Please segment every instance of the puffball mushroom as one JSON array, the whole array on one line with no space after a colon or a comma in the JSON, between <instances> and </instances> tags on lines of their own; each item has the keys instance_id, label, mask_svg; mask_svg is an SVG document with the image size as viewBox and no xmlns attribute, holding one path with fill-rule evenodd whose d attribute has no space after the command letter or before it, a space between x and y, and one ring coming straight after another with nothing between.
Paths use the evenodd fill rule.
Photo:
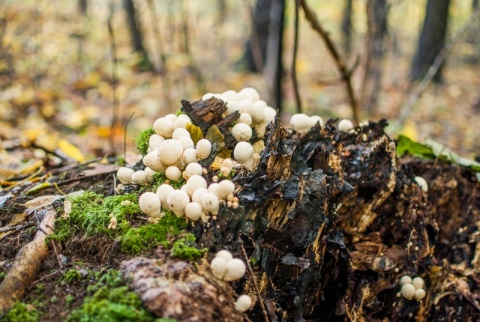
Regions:
<instances>
[{"instance_id":1,"label":"puffball mushroom","mask_svg":"<svg viewBox=\"0 0 480 322\"><path fill-rule=\"evenodd\" d=\"M153 181L154 177L155 171L154 172L151 168L147 167L146 167L144 171L145 171L146 179L148 183L151 183Z\"/></svg>"},{"instance_id":2,"label":"puffball mushroom","mask_svg":"<svg viewBox=\"0 0 480 322\"><path fill-rule=\"evenodd\" d=\"M256 89L255 89L251 87L248 87L244 88L237 93L237 100L249 100L253 102L259 100L260 98L259 94Z\"/></svg>"},{"instance_id":3,"label":"puffball mushroom","mask_svg":"<svg viewBox=\"0 0 480 322\"><path fill-rule=\"evenodd\" d=\"M159 154L158 149L157 149L150 152L146 155L144 156L143 160L143 164L148 167L152 169L153 171L160 172L164 173L167 167L166 165L161 162Z\"/></svg>"},{"instance_id":4,"label":"puffball mushroom","mask_svg":"<svg viewBox=\"0 0 480 322\"><path fill-rule=\"evenodd\" d=\"M220 199L226 199L228 195L232 194L234 192L235 188L235 187L234 183L230 180L223 180L219 183L218 187L217 192Z\"/></svg>"},{"instance_id":5,"label":"puffball mushroom","mask_svg":"<svg viewBox=\"0 0 480 322\"><path fill-rule=\"evenodd\" d=\"M201 176L203 172L203 168L200 164L196 162L191 162L193 163L188 164L185 169L183 173L184 174L184 178L187 180L194 175L198 175Z\"/></svg>"},{"instance_id":6,"label":"puffball mushroom","mask_svg":"<svg viewBox=\"0 0 480 322\"><path fill-rule=\"evenodd\" d=\"M250 114L246 113L241 113L238 119L237 120L238 123L242 123L250 126L252 123L252 118Z\"/></svg>"},{"instance_id":7,"label":"puffball mushroom","mask_svg":"<svg viewBox=\"0 0 480 322\"><path fill-rule=\"evenodd\" d=\"M310 117L307 115L303 113L293 114L290 120L290 125L291 125L293 129L300 133L306 133L310 129L311 125Z\"/></svg>"},{"instance_id":8,"label":"puffball mushroom","mask_svg":"<svg viewBox=\"0 0 480 322\"><path fill-rule=\"evenodd\" d=\"M198 141L196 145L197 154L197 158L200 160L202 160L208 158L211 152L211 148L212 146L210 141L206 139L202 139Z\"/></svg>"},{"instance_id":9,"label":"puffball mushroom","mask_svg":"<svg viewBox=\"0 0 480 322\"><path fill-rule=\"evenodd\" d=\"M426 295L426 291L422 288L420 288L415 290L414 298L419 301L423 299Z\"/></svg>"},{"instance_id":10,"label":"puffball mushroom","mask_svg":"<svg viewBox=\"0 0 480 322\"><path fill-rule=\"evenodd\" d=\"M198 151L194 148L188 148L183 152L182 159L184 163L188 165L188 164L199 161L198 160L197 155Z\"/></svg>"},{"instance_id":11,"label":"puffball mushroom","mask_svg":"<svg viewBox=\"0 0 480 322\"><path fill-rule=\"evenodd\" d=\"M185 136L189 138L191 137L190 133L184 128L178 128L174 130L172 134L172 139L178 140L180 137L184 137Z\"/></svg>"},{"instance_id":12,"label":"puffball mushroom","mask_svg":"<svg viewBox=\"0 0 480 322\"><path fill-rule=\"evenodd\" d=\"M406 275L405 275L401 277L400 281L400 285L403 285L409 283L411 284L412 282L412 278L410 276Z\"/></svg>"},{"instance_id":13,"label":"puffball mushroom","mask_svg":"<svg viewBox=\"0 0 480 322\"><path fill-rule=\"evenodd\" d=\"M168 166L173 165L182 157L184 150L182 144L178 141L174 139L168 139L161 144L158 149L158 153L160 157L160 161L164 164Z\"/></svg>"},{"instance_id":14,"label":"puffball mushroom","mask_svg":"<svg viewBox=\"0 0 480 322\"><path fill-rule=\"evenodd\" d=\"M411 283L415 288L416 289L423 289L425 285L425 282L422 277L416 276L418 277L414 277Z\"/></svg>"},{"instance_id":15,"label":"puffball mushroom","mask_svg":"<svg viewBox=\"0 0 480 322\"><path fill-rule=\"evenodd\" d=\"M180 128L186 129L186 125L189 123L191 123L192 122L188 119L177 117L177 119L173 124L173 128L174 130Z\"/></svg>"},{"instance_id":16,"label":"puffball mushroom","mask_svg":"<svg viewBox=\"0 0 480 322\"><path fill-rule=\"evenodd\" d=\"M227 269L223 278L223 280L227 281L228 282L234 281L242 278L244 275L246 271L246 267L245 263L241 260L236 258L234 258L227 262Z\"/></svg>"},{"instance_id":17,"label":"puffball mushroom","mask_svg":"<svg viewBox=\"0 0 480 322\"><path fill-rule=\"evenodd\" d=\"M195 146L193 140L189 137L185 136L181 136L183 137L178 138L178 140L182 145L184 150L191 148L195 148L193 147Z\"/></svg>"},{"instance_id":18,"label":"puffball mushroom","mask_svg":"<svg viewBox=\"0 0 480 322\"><path fill-rule=\"evenodd\" d=\"M153 150L157 149L164 140L165 142L165 138L157 134L154 134L150 136L149 141L149 147Z\"/></svg>"},{"instance_id":19,"label":"puffball mushroom","mask_svg":"<svg viewBox=\"0 0 480 322\"><path fill-rule=\"evenodd\" d=\"M185 208L190 201L190 199L187 193L181 190L174 190L168 195L167 200L168 207L179 217L183 216Z\"/></svg>"},{"instance_id":20,"label":"puffball mushroom","mask_svg":"<svg viewBox=\"0 0 480 322\"><path fill-rule=\"evenodd\" d=\"M203 196L209 192L206 188L199 188L195 190L195 191L191 197L193 202L196 202L200 204L202 203Z\"/></svg>"},{"instance_id":21,"label":"puffball mushroom","mask_svg":"<svg viewBox=\"0 0 480 322\"><path fill-rule=\"evenodd\" d=\"M322 118L321 117L317 115L312 115L314 116L310 116L310 120L311 126L309 127L312 127L316 125L318 121L321 127L323 127L324 123Z\"/></svg>"},{"instance_id":22,"label":"puffball mushroom","mask_svg":"<svg viewBox=\"0 0 480 322\"><path fill-rule=\"evenodd\" d=\"M160 216L161 210L161 205L160 200L156 194L152 192L145 192L140 196L139 201L139 206L142 212L152 217L156 217Z\"/></svg>"},{"instance_id":23,"label":"puffball mushroom","mask_svg":"<svg viewBox=\"0 0 480 322\"><path fill-rule=\"evenodd\" d=\"M254 106L252 101L248 100L241 100L239 103L239 109L241 113L246 113L252 115L254 112L255 107Z\"/></svg>"},{"instance_id":24,"label":"puffball mushroom","mask_svg":"<svg viewBox=\"0 0 480 322\"><path fill-rule=\"evenodd\" d=\"M227 250L220 250L220 251L216 253L215 257L223 258L226 262L231 261L229 260L233 259L233 255Z\"/></svg>"},{"instance_id":25,"label":"puffball mushroom","mask_svg":"<svg viewBox=\"0 0 480 322\"><path fill-rule=\"evenodd\" d=\"M157 134L165 138L170 138L172 134L173 130L173 121L166 117L163 117L156 120L153 125L153 128Z\"/></svg>"},{"instance_id":26,"label":"puffball mushroom","mask_svg":"<svg viewBox=\"0 0 480 322\"><path fill-rule=\"evenodd\" d=\"M161 203L161 206L165 208L169 209L167 201L168 196L171 192L175 190L171 185L167 184L162 184L157 188L156 193Z\"/></svg>"},{"instance_id":27,"label":"puffball mushroom","mask_svg":"<svg viewBox=\"0 0 480 322\"><path fill-rule=\"evenodd\" d=\"M232 135L234 136L237 141L248 141L252 136L252 128L248 125L244 123L237 123L231 130Z\"/></svg>"},{"instance_id":28,"label":"puffball mushroom","mask_svg":"<svg viewBox=\"0 0 480 322\"><path fill-rule=\"evenodd\" d=\"M210 269L215 277L221 280L224 276L227 270L227 261L223 258L219 257L215 257L210 263Z\"/></svg>"},{"instance_id":29,"label":"puffball mushroom","mask_svg":"<svg viewBox=\"0 0 480 322\"><path fill-rule=\"evenodd\" d=\"M195 174L190 177L187 181L186 185L186 190L189 195L192 196L197 189L202 188L207 188L207 183L205 179L200 175Z\"/></svg>"},{"instance_id":30,"label":"puffball mushroom","mask_svg":"<svg viewBox=\"0 0 480 322\"><path fill-rule=\"evenodd\" d=\"M428 191L428 184L424 178L420 176L415 176L415 180L418 185L419 185L423 192L424 191L426 194Z\"/></svg>"},{"instance_id":31,"label":"puffball mushroom","mask_svg":"<svg viewBox=\"0 0 480 322\"><path fill-rule=\"evenodd\" d=\"M202 207L205 211L206 212L213 214L218 214L219 208L219 199L216 194L211 193L208 193L203 196L202 201Z\"/></svg>"},{"instance_id":32,"label":"puffball mushroom","mask_svg":"<svg viewBox=\"0 0 480 322\"><path fill-rule=\"evenodd\" d=\"M346 119L342 119L338 124L338 129L343 132L347 132L353 128L353 124L350 120Z\"/></svg>"},{"instance_id":33,"label":"puffball mushroom","mask_svg":"<svg viewBox=\"0 0 480 322\"><path fill-rule=\"evenodd\" d=\"M229 115L235 112L235 111L239 111L241 108L240 102L236 101L234 101L230 100L227 104L227 109L225 113L227 115Z\"/></svg>"},{"instance_id":34,"label":"puffball mushroom","mask_svg":"<svg viewBox=\"0 0 480 322\"><path fill-rule=\"evenodd\" d=\"M196 202L190 202L185 208L185 216L189 219L193 221L196 221L201 218L201 217L203 213L203 209L201 204Z\"/></svg>"},{"instance_id":35,"label":"puffball mushroom","mask_svg":"<svg viewBox=\"0 0 480 322\"><path fill-rule=\"evenodd\" d=\"M147 184L147 179L145 171L141 170L137 170L139 171L134 172L131 178L132 182L133 183L135 184L142 185L142 186Z\"/></svg>"},{"instance_id":36,"label":"puffball mushroom","mask_svg":"<svg viewBox=\"0 0 480 322\"><path fill-rule=\"evenodd\" d=\"M267 124L266 125L274 120L276 115L276 110L271 107L268 107L268 106L264 108L264 119L263 123Z\"/></svg>"},{"instance_id":37,"label":"puffball mushroom","mask_svg":"<svg viewBox=\"0 0 480 322\"><path fill-rule=\"evenodd\" d=\"M401 289L401 295L405 298L409 300L413 299L415 294L415 288L412 284L408 283L407 283L403 285Z\"/></svg>"},{"instance_id":38,"label":"puffball mushroom","mask_svg":"<svg viewBox=\"0 0 480 322\"><path fill-rule=\"evenodd\" d=\"M117 176L119 180L122 184L127 184L131 183L132 179L132 175L136 172L134 170L126 167L120 167L117 172Z\"/></svg>"},{"instance_id":39,"label":"puffball mushroom","mask_svg":"<svg viewBox=\"0 0 480 322\"><path fill-rule=\"evenodd\" d=\"M182 171L176 166L170 166L166 169L165 173L166 177L171 180L174 181L178 180L181 176L182 175Z\"/></svg>"},{"instance_id":40,"label":"puffball mushroom","mask_svg":"<svg viewBox=\"0 0 480 322\"><path fill-rule=\"evenodd\" d=\"M235 304L235 308L238 312L242 313L250 309L252 305L252 299L247 295L241 295L237 300Z\"/></svg>"},{"instance_id":41,"label":"puffball mushroom","mask_svg":"<svg viewBox=\"0 0 480 322\"><path fill-rule=\"evenodd\" d=\"M248 170L252 170L253 166L253 158L254 150L251 144L247 142L240 142L236 144L234 151L234 156L237 161L241 164L245 166Z\"/></svg>"}]
</instances>

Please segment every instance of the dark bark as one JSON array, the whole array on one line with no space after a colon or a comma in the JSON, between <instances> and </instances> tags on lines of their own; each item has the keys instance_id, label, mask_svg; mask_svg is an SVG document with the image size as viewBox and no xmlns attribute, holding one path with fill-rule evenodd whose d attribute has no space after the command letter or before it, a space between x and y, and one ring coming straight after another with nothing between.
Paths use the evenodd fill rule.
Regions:
<instances>
[{"instance_id":1,"label":"dark bark","mask_svg":"<svg viewBox=\"0 0 480 322\"><path fill-rule=\"evenodd\" d=\"M342 32L343 40L343 47L345 56L347 57L350 55L351 51L351 45L352 41L351 37L352 29L352 17L353 9L352 0L344 0L344 7L343 11L341 28Z\"/></svg>"},{"instance_id":2,"label":"dark bark","mask_svg":"<svg viewBox=\"0 0 480 322\"><path fill-rule=\"evenodd\" d=\"M419 39L410 74L410 80L413 81L421 79L426 73L428 69L433 63L436 57L441 51L445 43L447 29L450 0L428 0L426 8L426 12L422 30ZM442 68L440 68L432 80L437 83L442 81Z\"/></svg>"},{"instance_id":3,"label":"dark bark","mask_svg":"<svg viewBox=\"0 0 480 322\"><path fill-rule=\"evenodd\" d=\"M87 14L88 8L88 0L79 0L78 3L78 8L80 13L84 16L88 15Z\"/></svg>"},{"instance_id":4,"label":"dark bark","mask_svg":"<svg viewBox=\"0 0 480 322\"><path fill-rule=\"evenodd\" d=\"M270 89L270 103L280 111L282 103L282 94L281 81L284 71L282 62L285 4L285 0L257 0L253 15L253 21L251 37L245 46L244 54L242 59L249 71L260 73L264 73L267 82Z\"/></svg>"},{"instance_id":5,"label":"dark bark","mask_svg":"<svg viewBox=\"0 0 480 322\"><path fill-rule=\"evenodd\" d=\"M142 69L151 69L152 65L150 62L148 54L143 43L143 35L140 23L137 16L135 5L133 0L124 0L123 2L126 13L127 21L129 29L131 41L131 44L133 51L139 53L141 56L142 60L140 63Z\"/></svg>"},{"instance_id":6,"label":"dark bark","mask_svg":"<svg viewBox=\"0 0 480 322\"><path fill-rule=\"evenodd\" d=\"M366 53L367 57L365 67L364 80L362 86L362 104L364 109L367 109L370 115L374 113L376 105L378 101L378 95L380 91L383 72L384 57L386 44L385 43L388 31L388 4L386 0L369 0L367 6L368 33Z\"/></svg>"}]
</instances>

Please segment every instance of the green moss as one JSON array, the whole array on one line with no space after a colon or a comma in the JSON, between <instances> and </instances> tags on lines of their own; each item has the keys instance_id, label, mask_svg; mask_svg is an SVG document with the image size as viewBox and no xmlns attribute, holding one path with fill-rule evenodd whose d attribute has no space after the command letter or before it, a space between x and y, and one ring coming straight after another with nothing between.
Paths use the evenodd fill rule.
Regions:
<instances>
[{"instance_id":1,"label":"green moss","mask_svg":"<svg viewBox=\"0 0 480 322\"><path fill-rule=\"evenodd\" d=\"M67 296L66 294L65 301L66 305L69 306L75 299L75 298L72 294L68 294Z\"/></svg>"},{"instance_id":2,"label":"green moss","mask_svg":"<svg viewBox=\"0 0 480 322\"><path fill-rule=\"evenodd\" d=\"M173 187L176 189L180 189L186 182L184 178L182 177L175 181L172 181L168 179L164 173L162 173L156 172L153 176L153 181L147 186L146 187L145 191L156 191L157 188L162 184L166 182L167 182Z\"/></svg>"},{"instance_id":3,"label":"green moss","mask_svg":"<svg viewBox=\"0 0 480 322\"><path fill-rule=\"evenodd\" d=\"M0 319L1 322L16 322L20 321L25 322L34 322L39 320L40 316L40 312L36 310L33 306L29 305L19 302L17 302L11 310L6 313L7 314Z\"/></svg>"},{"instance_id":4,"label":"green moss","mask_svg":"<svg viewBox=\"0 0 480 322\"><path fill-rule=\"evenodd\" d=\"M169 235L178 235L187 225L185 218L180 218L169 212L167 212L165 216L157 223L129 229L121 239L121 245L122 251L137 255L140 251L151 249L161 244L167 245L168 243L167 239Z\"/></svg>"},{"instance_id":5,"label":"green moss","mask_svg":"<svg viewBox=\"0 0 480 322\"><path fill-rule=\"evenodd\" d=\"M149 145L149 140L151 135L155 134L155 132L152 127L141 132L138 138L136 139L135 140L137 148L144 156L145 154L146 156Z\"/></svg>"},{"instance_id":6,"label":"green moss","mask_svg":"<svg viewBox=\"0 0 480 322\"><path fill-rule=\"evenodd\" d=\"M173 258L174 257L186 260L194 260L203 256L203 254L208 251L206 248L202 249L197 249L195 242L195 236L189 232L186 236L179 239L173 245L171 254Z\"/></svg>"},{"instance_id":7,"label":"green moss","mask_svg":"<svg viewBox=\"0 0 480 322\"><path fill-rule=\"evenodd\" d=\"M90 286L87 290L88 295L85 299L81 307L71 312L66 321L76 322L99 321L133 321L148 322L156 320L142 305L141 299L133 292L129 291L125 281L121 276L120 272L114 270L110 270L103 274L97 274L95 277L97 281L95 284Z\"/></svg>"},{"instance_id":8,"label":"green moss","mask_svg":"<svg viewBox=\"0 0 480 322\"><path fill-rule=\"evenodd\" d=\"M1 271L0 274L0 282L2 282L6 275L6 272Z\"/></svg>"},{"instance_id":9,"label":"green moss","mask_svg":"<svg viewBox=\"0 0 480 322\"><path fill-rule=\"evenodd\" d=\"M82 278L81 274L76 270L74 269L70 269L70 270L66 272L62 280L66 282L67 284L71 284L77 281L80 281Z\"/></svg>"}]
</instances>

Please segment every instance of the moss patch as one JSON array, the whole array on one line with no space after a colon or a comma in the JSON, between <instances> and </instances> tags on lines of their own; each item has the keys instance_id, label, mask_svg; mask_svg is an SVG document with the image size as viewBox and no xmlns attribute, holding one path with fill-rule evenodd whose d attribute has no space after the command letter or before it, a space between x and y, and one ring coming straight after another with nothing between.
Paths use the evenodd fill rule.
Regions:
<instances>
[{"instance_id":1,"label":"moss patch","mask_svg":"<svg viewBox=\"0 0 480 322\"><path fill-rule=\"evenodd\" d=\"M141 132L138 138L136 139L135 140L137 148L144 156L145 154L146 156L149 145L149 140L151 136L152 135L156 133L152 127Z\"/></svg>"},{"instance_id":2,"label":"moss patch","mask_svg":"<svg viewBox=\"0 0 480 322\"><path fill-rule=\"evenodd\" d=\"M189 232L186 236L179 239L175 242L172 248L172 253L170 254L174 257L186 260L194 260L203 256L203 254L207 252L207 248L199 249L194 241L196 240L194 235Z\"/></svg>"},{"instance_id":3,"label":"moss patch","mask_svg":"<svg viewBox=\"0 0 480 322\"><path fill-rule=\"evenodd\" d=\"M20 302L17 302L14 307L3 316L0 320L2 322L16 322L20 321L25 322L35 322L39 320L40 316L40 312L35 309L32 305L28 305Z\"/></svg>"}]
</instances>

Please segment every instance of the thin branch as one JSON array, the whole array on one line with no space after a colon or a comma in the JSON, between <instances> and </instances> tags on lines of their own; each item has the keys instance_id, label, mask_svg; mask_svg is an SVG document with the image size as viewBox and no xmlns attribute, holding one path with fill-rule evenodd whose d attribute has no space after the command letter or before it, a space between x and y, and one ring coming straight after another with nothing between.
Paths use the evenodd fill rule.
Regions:
<instances>
[{"instance_id":1,"label":"thin branch","mask_svg":"<svg viewBox=\"0 0 480 322\"><path fill-rule=\"evenodd\" d=\"M328 50L334 59L336 65L342 77L345 82L347 88L347 92L352 110L353 118L354 122L358 124L359 122L359 117L358 104L355 98L351 77L351 75L343 59L328 33L324 30L313 9L309 7L305 0L299 0L304 12L305 17L309 22L312 28L320 35L324 42Z\"/></svg>"},{"instance_id":2,"label":"thin branch","mask_svg":"<svg viewBox=\"0 0 480 322\"><path fill-rule=\"evenodd\" d=\"M112 61L111 75L112 77L112 96L113 100L112 111L112 117L110 129L110 134L109 138L110 142L110 152L115 155L114 136L114 132L117 121L117 116L118 100L116 91L117 83L117 66L118 60L117 56L116 49L115 35L113 27L113 15L114 5L113 0L110 0L109 6L110 6L109 16L107 22L109 37L110 46Z\"/></svg>"},{"instance_id":3,"label":"thin branch","mask_svg":"<svg viewBox=\"0 0 480 322\"><path fill-rule=\"evenodd\" d=\"M295 95L296 105L296 109L297 113L302 113L302 104L299 89L298 82L296 65L297 59L298 46L299 34L299 0L295 0L294 21L294 40L293 49L292 68L291 66L292 72L292 77L293 87Z\"/></svg>"},{"instance_id":4,"label":"thin branch","mask_svg":"<svg viewBox=\"0 0 480 322\"><path fill-rule=\"evenodd\" d=\"M404 124L411 114L422 95L425 91L452 48L466 33L469 28L480 18L480 8L477 8L471 15L469 19L464 23L460 29L455 32L455 33L444 46L440 52L436 57L434 61L421 81L408 96L406 100L400 109L400 115L397 123L392 129L392 133L395 133L402 128Z\"/></svg>"},{"instance_id":5,"label":"thin branch","mask_svg":"<svg viewBox=\"0 0 480 322\"><path fill-rule=\"evenodd\" d=\"M124 159L123 161L125 164L126 160L126 141L127 129L128 125L135 113L135 110L130 116L126 122L125 124L124 131Z\"/></svg>"}]
</instances>

